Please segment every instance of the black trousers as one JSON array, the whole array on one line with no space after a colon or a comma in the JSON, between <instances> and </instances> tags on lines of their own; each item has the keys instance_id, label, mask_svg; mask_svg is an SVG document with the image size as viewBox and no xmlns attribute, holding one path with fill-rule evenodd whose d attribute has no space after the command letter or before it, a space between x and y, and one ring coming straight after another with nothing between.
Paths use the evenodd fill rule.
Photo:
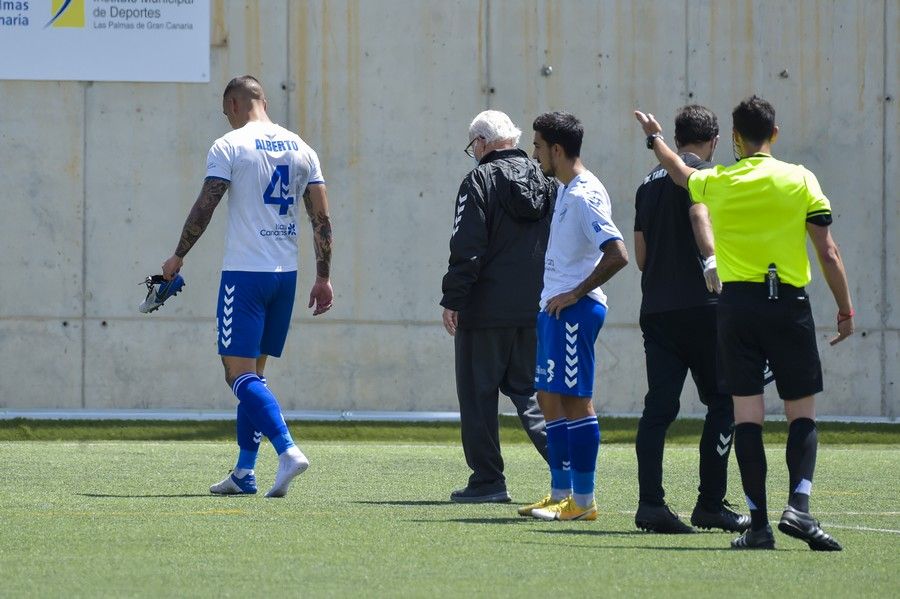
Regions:
<instances>
[{"instance_id":1,"label":"black trousers","mask_svg":"<svg viewBox=\"0 0 900 599\"><path fill-rule=\"evenodd\" d=\"M469 487L505 484L504 469L499 437L498 402L500 390L510 398L516 409L524 429L540 454L547 459L545 422L534 395L534 381L536 350L536 327L504 327L479 329L457 329L455 340L456 385L460 409L462 444L467 464L473 472L469 480Z\"/></svg>"},{"instance_id":2,"label":"black trousers","mask_svg":"<svg viewBox=\"0 0 900 599\"><path fill-rule=\"evenodd\" d=\"M648 386L643 413L639 422L636 443L640 500L662 505L665 495L662 483L662 465L666 432L680 410L680 396L689 369L707 413L700 442L699 489L698 501L710 510L719 509L726 493L728 461L733 438L734 414L731 396L723 392L724 384L717 362L717 319L715 306L703 306L640 316L640 324L644 340Z\"/></svg>"}]
</instances>

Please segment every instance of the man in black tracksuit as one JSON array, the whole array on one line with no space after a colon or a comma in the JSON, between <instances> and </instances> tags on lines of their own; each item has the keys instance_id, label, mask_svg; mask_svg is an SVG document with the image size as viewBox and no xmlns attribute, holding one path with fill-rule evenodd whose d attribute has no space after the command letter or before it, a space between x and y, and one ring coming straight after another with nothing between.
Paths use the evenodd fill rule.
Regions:
<instances>
[{"instance_id":1,"label":"man in black tracksuit","mask_svg":"<svg viewBox=\"0 0 900 599\"><path fill-rule=\"evenodd\" d=\"M644 339L648 386L643 413L639 422L636 443L639 484L639 504L634 523L640 528L660 533L689 533L695 531L666 506L662 481L662 459L666 432L679 410L679 401L686 375L689 369L707 412L700 444L699 496L690 520L695 526L741 532L750 526L749 518L731 511L723 501L726 494L727 466L733 438L734 414L730 395L722 391L723 382L717 362L716 294L720 287L717 277L712 236L705 206L692 204L687 192L676 185L661 166L657 166L643 181L636 193L635 250L638 265L642 272L642 297L640 324ZM678 150L686 163L697 169L708 168L719 135L716 116L703 106L691 105L681 109L676 119L675 135Z\"/></svg>"},{"instance_id":2,"label":"man in black tracksuit","mask_svg":"<svg viewBox=\"0 0 900 599\"><path fill-rule=\"evenodd\" d=\"M556 187L525 152L516 147L521 132L503 112L487 110L478 115L469 127L470 144L465 151L479 163L463 180L455 202L448 271L442 280L443 325L455 339L456 386L460 408L462 446L471 474L467 486L450 494L453 502L507 502L511 499L506 487L499 441L498 390L512 399L528 437L546 460L546 435L544 419L533 395L536 344L536 319L543 277L543 267Z\"/></svg>"}]
</instances>

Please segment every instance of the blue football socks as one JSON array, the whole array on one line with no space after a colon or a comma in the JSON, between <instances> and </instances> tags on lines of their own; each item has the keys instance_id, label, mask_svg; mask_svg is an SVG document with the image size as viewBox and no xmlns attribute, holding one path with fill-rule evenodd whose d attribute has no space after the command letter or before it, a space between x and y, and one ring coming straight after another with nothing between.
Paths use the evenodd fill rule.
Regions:
<instances>
[{"instance_id":1,"label":"blue football socks","mask_svg":"<svg viewBox=\"0 0 900 599\"><path fill-rule=\"evenodd\" d=\"M242 402L238 402L237 408L236 429L237 441L239 448L239 453L236 465L234 470L253 470L256 463L261 435L255 428L250 418L246 404Z\"/></svg>"},{"instance_id":2,"label":"blue football socks","mask_svg":"<svg viewBox=\"0 0 900 599\"><path fill-rule=\"evenodd\" d=\"M275 397L255 372L247 372L236 378L232 386L232 390L245 410L254 431L259 431L269 439L279 455L295 445L283 417L280 407Z\"/></svg>"},{"instance_id":3,"label":"blue football socks","mask_svg":"<svg viewBox=\"0 0 900 599\"><path fill-rule=\"evenodd\" d=\"M569 442L566 418L560 418L546 423L547 439L547 449L551 478L551 495L553 500L558 501L568 497L572 491L572 481L569 458Z\"/></svg>"},{"instance_id":4,"label":"blue football socks","mask_svg":"<svg viewBox=\"0 0 900 599\"><path fill-rule=\"evenodd\" d=\"M598 420L595 414L567 422L568 433L569 453L571 458L573 493L573 497L579 506L586 507L590 505L594 499L596 465L600 442L600 432Z\"/></svg>"}]
</instances>

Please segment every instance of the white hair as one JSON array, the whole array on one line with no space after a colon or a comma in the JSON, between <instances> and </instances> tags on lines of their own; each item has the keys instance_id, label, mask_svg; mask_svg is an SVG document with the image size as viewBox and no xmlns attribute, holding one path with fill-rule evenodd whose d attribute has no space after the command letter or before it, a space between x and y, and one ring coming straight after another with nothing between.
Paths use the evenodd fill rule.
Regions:
<instances>
[{"instance_id":1,"label":"white hair","mask_svg":"<svg viewBox=\"0 0 900 599\"><path fill-rule=\"evenodd\" d=\"M470 140L480 136L488 143L499 141L511 141L517 146L522 132L511 120L508 115L500 111L492 110L487 110L478 114L471 123L469 127L469 136Z\"/></svg>"}]
</instances>

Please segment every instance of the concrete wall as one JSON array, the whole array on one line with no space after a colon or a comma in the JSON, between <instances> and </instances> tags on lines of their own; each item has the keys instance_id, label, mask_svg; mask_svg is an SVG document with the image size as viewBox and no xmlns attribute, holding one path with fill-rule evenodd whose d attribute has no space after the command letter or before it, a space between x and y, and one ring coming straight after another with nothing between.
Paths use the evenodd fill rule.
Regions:
<instances>
[{"instance_id":1,"label":"concrete wall","mask_svg":"<svg viewBox=\"0 0 900 599\"><path fill-rule=\"evenodd\" d=\"M900 204L891 182L899 179L900 5L897 0L706 1L334 0L243 2L213 0L210 85L1 81L0 160L4 173L0 230L0 408L165 408L226 409L233 405L215 354L214 310L225 218L221 209L185 264L186 292L149 317L135 311L144 291L136 284L170 254L204 175L205 151L227 128L220 106L221 89L231 76L249 71L267 87L272 118L297 131L318 150L329 187L336 243L334 263L335 309L314 319L304 307L313 267L311 236L303 229L300 286L293 327L283 359L272 362L267 374L286 409L454 410L452 342L440 326L439 300L455 191L472 162L463 155L468 121L486 107L504 110L524 129L523 148L531 144L530 122L541 111L566 108L582 117L587 127L583 160L606 184L613 198L615 218L632 248L633 189L654 163L630 114L636 106L663 116L668 130L677 106L700 101L719 113L724 137L718 160L731 162L728 139L731 107L753 91L774 101L783 131L775 153L816 172L835 209L834 233L842 247L858 315L858 335L833 349L824 342L833 331L834 305L818 271L812 289L827 383L819 412L831 415L896 417L900 379L900 312L892 310L900 292ZM637 268L629 267L606 286L612 311L598 343L597 403L604 412L639 412L645 387L641 336L636 324L640 290ZM684 412L702 411L690 383L684 397Z\"/></svg>"}]
</instances>

